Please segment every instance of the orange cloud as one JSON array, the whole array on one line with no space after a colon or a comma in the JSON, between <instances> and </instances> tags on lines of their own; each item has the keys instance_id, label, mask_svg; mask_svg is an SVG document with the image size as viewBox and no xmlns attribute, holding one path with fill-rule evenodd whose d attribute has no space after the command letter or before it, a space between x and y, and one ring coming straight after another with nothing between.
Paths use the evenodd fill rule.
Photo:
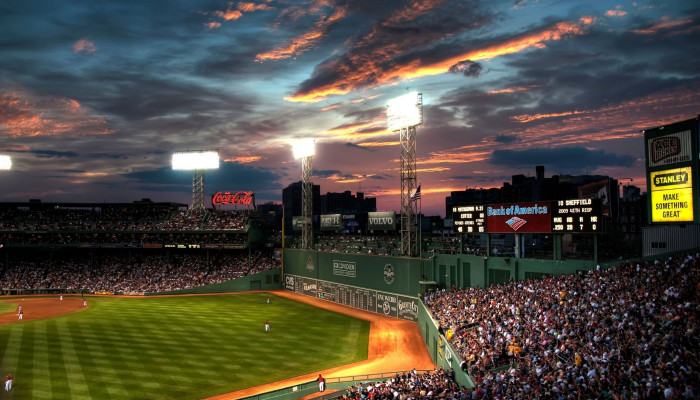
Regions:
<instances>
[{"instance_id":1,"label":"orange cloud","mask_svg":"<svg viewBox=\"0 0 700 400\"><path fill-rule=\"evenodd\" d=\"M239 19L242 15L242 12L238 10L228 10L224 11L214 11L213 14L225 20L226 21L235 20Z\"/></svg>"},{"instance_id":2,"label":"orange cloud","mask_svg":"<svg viewBox=\"0 0 700 400\"><path fill-rule=\"evenodd\" d=\"M358 146L365 147L377 147L392 146L396 146L400 144L400 142L398 141L392 141L390 142L366 142L357 144Z\"/></svg>"},{"instance_id":3,"label":"orange cloud","mask_svg":"<svg viewBox=\"0 0 700 400\"><path fill-rule=\"evenodd\" d=\"M612 17L621 17L627 15L627 12L622 10L621 11L621 6L617 6L616 9L606 11L605 16Z\"/></svg>"},{"instance_id":4,"label":"orange cloud","mask_svg":"<svg viewBox=\"0 0 700 400\"><path fill-rule=\"evenodd\" d=\"M203 24L210 29L215 29L221 27L221 23L219 22L211 22Z\"/></svg>"},{"instance_id":5,"label":"orange cloud","mask_svg":"<svg viewBox=\"0 0 700 400\"><path fill-rule=\"evenodd\" d=\"M301 88L293 95L284 99L293 102L314 102L322 100L331 95L342 95L361 87L374 86L396 83L402 80L448 73L453 65L466 60L477 61L490 59L531 49L544 47L548 41L562 40L570 36L585 34L587 26L596 21L591 17L581 17L578 22L564 21L542 29L513 37L497 44L478 49L468 51L437 61L430 61L417 58L400 63L394 57L401 54L401 44L393 44L378 48L371 52L362 49L346 54L348 61L332 61L319 67L325 70L334 71L335 77L331 82L307 88Z\"/></svg>"},{"instance_id":6,"label":"orange cloud","mask_svg":"<svg viewBox=\"0 0 700 400\"><path fill-rule=\"evenodd\" d=\"M423 196L432 194L449 193L455 191L462 191L466 189L462 186L463 187L428 187L421 185L421 193ZM364 194L368 197L395 196L401 194L400 188L398 189L392 189L369 191Z\"/></svg>"},{"instance_id":7,"label":"orange cloud","mask_svg":"<svg viewBox=\"0 0 700 400\"><path fill-rule=\"evenodd\" d=\"M89 112L83 109L76 100L61 98L41 98L23 91L18 91L0 93L0 125L6 128L2 132L10 136L19 137L70 135L89 136L94 135L113 134L114 130L109 129L105 118L91 116Z\"/></svg>"},{"instance_id":8,"label":"orange cloud","mask_svg":"<svg viewBox=\"0 0 700 400\"><path fill-rule=\"evenodd\" d=\"M582 111L569 111L569 112L546 114L538 114L534 115L524 114L510 117L513 120L523 123L530 122L536 120L548 118L554 118L558 117L576 115L585 113Z\"/></svg>"},{"instance_id":9,"label":"orange cloud","mask_svg":"<svg viewBox=\"0 0 700 400\"><path fill-rule=\"evenodd\" d=\"M673 21L671 16L663 16L661 22L655 24L648 28L644 29L632 30L632 33L649 35L650 34L655 34L662 30L667 30L689 24L693 22L692 19L686 19Z\"/></svg>"},{"instance_id":10,"label":"orange cloud","mask_svg":"<svg viewBox=\"0 0 700 400\"><path fill-rule=\"evenodd\" d=\"M228 162L235 162L243 164L244 163L249 163L253 162L258 161L263 157L260 156L237 156L239 157L228 158L223 161Z\"/></svg>"},{"instance_id":11,"label":"orange cloud","mask_svg":"<svg viewBox=\"0 0 700 400\"><path fill-rule=\"evenodd\" d=\"M256 4L248 2L241 2L237 4L237 7L240 11L249 13L252 12L262 10L272 10L273 8L265 4Z\"/></svg>"},{"instance_id":12,"label":"orange cloud","mask_svg":"<svg viewBox=\"0 0 700 400\"><path fill-rule=\"evenodd\" d=\"M282 45L269 52L258 54L255 60L259 62L266 60L277 60L286 59L310 50L318 43L325 34L329 26L345 17L347 13L346 8L338 8L330 17L326 18L325 16L315 23L314 27L309 31L294 39L288 44Z\"/></svg>"},{"instance_id":13,"label":"orange cloud","mask_svg":"<svg viewBox=\"0 0 700 400\"><path fill-rule=\"evenodd\" d=\"M521 87L507 88L499 90L493 90L488 92L488 94L496 94L509 93L513 93L523 91L525 91L539 87L539 85L530 85L532 86Z\"/></svg>"},{"instance_id":14,"label":"orange cloud","mask_svg":"<svg viewBox=\"0 0 700 400\"><path fill-rule=\"evenodd\" d=\"M97 51L97 47L94 44L94 43L86 39L81 39L79 40L73 44L73 51L77 53L80 52L88 54L91 54Z\"/></svg>"},{"instance_id":15,"label":"orange cloud","mask_svg":"<svg viewBox=\"0 0 700 400\"><path fill-rule=\"evenodd\" d=\"M321 111L327 111L340 107L341 104L340 103L336 103L322 108Z\"/></svg>"}]
</instances>

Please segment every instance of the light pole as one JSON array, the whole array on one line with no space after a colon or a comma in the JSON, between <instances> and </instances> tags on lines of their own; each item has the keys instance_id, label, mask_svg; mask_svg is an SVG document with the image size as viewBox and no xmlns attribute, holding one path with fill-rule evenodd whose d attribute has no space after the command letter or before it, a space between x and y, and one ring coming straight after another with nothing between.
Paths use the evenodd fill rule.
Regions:
<instances>
[{"instance_id":1,"label":"light pole","mask_svg":"<svg viewBox=\"0 0 700 400\"><path fill-rule=\"evenodd\" d=\"M313 199L311 178L312 174L312 159L315 152L314 139L305 139L294 142L293 149L294 158L302 160L302 249L311 249L313 245L312 217L313 213L312 203Z\"/></svg>"},{"instance_id":2,"label":"light pole","mask_svg":"<svg viewBox=\"0 0 700 400\"><path fill-rule=\"evenodd\" d=\"M173 170L189 170L193 171L193 198L192 205L189 211L193 213L204 213L206 210L204 203L204 171L208 169L218 169L219 165L219 156L218 151L207 151L197 150L193 151L177 152L172 155L172 166Z\"/></svg>"},{"instance_id":3,"label":"light pole","mask_svg":"<svg viewBox=\"0 0 700 400\"><path fill-rule=\"evenodd\" d=\"M416 126L423 124L423 109L421 93L412 92L391 100L387 106L388 129L393 132L399 131L401 149L400 164L401 194L401 254L405 256L419 256L418 248L417 215L417 200L416 195L420 189L417 185L416 162Z\"/></svg>"}]
</instances>

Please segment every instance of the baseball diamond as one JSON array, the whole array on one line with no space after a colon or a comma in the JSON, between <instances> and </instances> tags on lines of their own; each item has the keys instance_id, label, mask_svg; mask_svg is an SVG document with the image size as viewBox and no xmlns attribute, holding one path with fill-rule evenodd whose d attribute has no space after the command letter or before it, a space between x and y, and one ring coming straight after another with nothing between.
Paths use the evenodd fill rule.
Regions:
<instances>
[{"instance_id":1,"label":"baseball diamond","mask_svg":"<svg viewBox=\"0 0 700 400\"><path fill-rule=\"evenodd\" d=\"M3 311L12 306L12 312L0 315L0 358L3 370L10 369L15 377L11 399L197 399L210 396L217 399L232 399L303 381L321 371L325 377L393 370L409 365L421 368L434 367L414 324L290 293L275 292L267 304L267 293L254 293L195 296L167 296L143 297L87 296L88 307L84 308L80 296L65 296L62 302L56 297L2 297ZM26 314L25 320L17 322L15 307L22 303ZM275 328L266 334L260 329L266 318Z\"/></svg>"}]
</instances>

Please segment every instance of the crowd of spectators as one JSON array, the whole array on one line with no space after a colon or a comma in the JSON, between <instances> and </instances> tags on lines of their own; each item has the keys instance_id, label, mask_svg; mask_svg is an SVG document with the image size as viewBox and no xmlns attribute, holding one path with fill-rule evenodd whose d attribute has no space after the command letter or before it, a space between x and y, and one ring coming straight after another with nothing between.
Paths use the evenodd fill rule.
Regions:
<instances>
[{"instance_id":1,"label":"crowd of spectators","mask_svg":"<svg viewBox=\"0 0 700 400\"><path fill-rule=\"evenodd\" d=\"M248 221L249 211L245 210L214 210L209 212L208 218L207 218L203 229L208 230L244 230Z\"/></svg>"},{"instance_id":2,"label":"crowd of spectators","mask_svg":"<svg viewBox=\"0 0 700 400\"><path fill-rule=\"evenodd\" d=\"M181 230L245 230L248 220L249 210L221 210L211 209L201 213L191 213L183 209L173 207L120 207L116 205L106 205L101 207L50 207L34 209L24 208L7 208L0 210L0 230L7 231L43 232L60 231L153 231L164 230L168 231Z\"/></svg>"},{"instance_id":3,"label":"crowd of spectators","mask_svg":"<svg viewBox=\"0 0 700 400\"><path fill-rule=\"evenodd\" d=\"M364 254L379 255L400 255L400 239L395 236L372 236L350 235L320 235L314 244L314 250L341 253ZM289 240L287 246L291 248L300 248L301 244L300 240Z\"/></svg>"},{"instance_id":4,"label":"crowd of spectators","mask_svg":"<svg viewBox=\"0 0 700 400\"><path fill-rule=\"evenodd\" d=\"M120 251L114 251L91 255L84 252L40 254L25 255L9 259L5 267L0 268L0 289L60 289L68 291L142 293L185 289L227 281L267 270L278 266L269 250L254 251L250 258L247 251L237 252L212 252L208 260L205 252L176 252L169 254L153 250L132 253Z\"/></svg>"},{"instance_id":5,"label":"crowd of spectators","mask_svg":"<svg viewBox=\"0 0 700 400\"><path fill-rule=\"evenodd\" d=\"M700 278L699 255L670 259L663 261L626 263L614 268L549 277L545 279L506 283L483 288L441 291L426 296L425 301L438 324L458 352L463 367L472 375L483 394L476 398L529 399L549 398L558 399L591 399L604 398L627 399L691 399L699 397L698 384L700 380L700 335L698 297Z\"/></svg>"},{"instance_id":6,"label":"crowd of spectators","mask_svg":"<svg viewBox=\"0 0 700 400\"><path fill-rule=\"evenodd\" d=\"M365 383L361 382L347 389L342 395L336 398L364 400L368 399L385 400L392 399L459 399L471 394L469 390L461 387L455 381L453 371L446 371L442 369L437 369L433 371L421 372L415 370L397 374L391 378L384 381Z\"/></svg>"}]
</instances>

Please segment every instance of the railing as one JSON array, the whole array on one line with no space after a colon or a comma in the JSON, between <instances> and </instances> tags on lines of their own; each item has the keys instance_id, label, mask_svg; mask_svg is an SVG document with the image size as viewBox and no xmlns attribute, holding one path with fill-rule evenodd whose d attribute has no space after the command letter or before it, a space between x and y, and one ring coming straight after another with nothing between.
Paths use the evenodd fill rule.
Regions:
<instances>
[{"instance_id":1,"label":"railing","mask_svg":"<svg viewBox=\"0 0 700 400\"><path fill-rule=\"evenodd\" d=\"M345 389L359 382L367 383L374 382L388 378L393 377L398 374L413 372L414 370L399 371L339 377L332 377L326 378L326 390L335 389L334 392L315 397L315 399L327 400L342 397L343 393L336 391ZM238 400L262 400L282 398L289 399L294 399L307 396L318 392L318 381L311 381L255 395L242 398ZM433 370L415 370L419 373L425 373Z\"/></svg>"}]
</instances>

